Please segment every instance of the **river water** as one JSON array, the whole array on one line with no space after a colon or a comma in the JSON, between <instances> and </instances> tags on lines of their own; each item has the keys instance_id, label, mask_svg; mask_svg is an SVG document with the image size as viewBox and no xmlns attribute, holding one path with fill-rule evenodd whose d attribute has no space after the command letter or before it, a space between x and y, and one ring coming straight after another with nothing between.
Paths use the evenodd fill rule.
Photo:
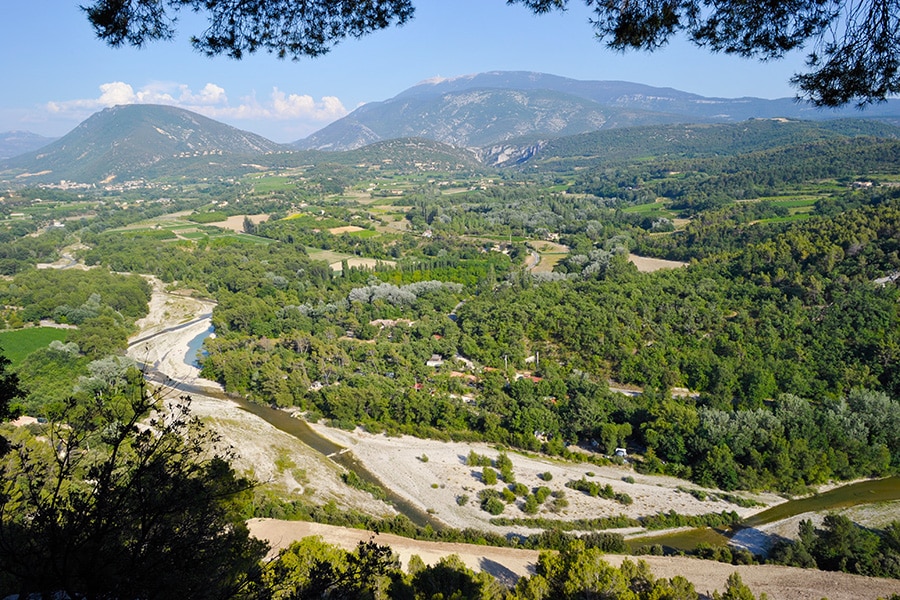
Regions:
<instances>
[{"instance_id":1,"label":"river water","mask_svg":"<svg viewBox=\"0 0 900 600\"><path fill-rule=\"evenodd\" d=\"M668 549L680 551L690 551L696 548L699 543L703 542L716 546L726 546L735 534L745 528L755 528L809 512L827 512L867 504L900 500L900 477L895 476L887 478L862 481L849 484L815 495L788 501L751 516L733 529L715 529L706 527L679 531L667 534L642 536L628 540L629 547L634 550L643 546L658 544Z\"/></svg>"},{"instance_id":2,"label":"river water","mask_svg":"<svg viewBox=\"0 0 900 600\"><path fill-rule=\"evenodd\" d=\"M206 354L205 350L203 350L203 343L210 335L214 333L214 328L211 324L206 331L200 333L188 343L188 349L184 358L184 361L187 365L200 368L199 357Z\"/></svg>"}]
</instances>

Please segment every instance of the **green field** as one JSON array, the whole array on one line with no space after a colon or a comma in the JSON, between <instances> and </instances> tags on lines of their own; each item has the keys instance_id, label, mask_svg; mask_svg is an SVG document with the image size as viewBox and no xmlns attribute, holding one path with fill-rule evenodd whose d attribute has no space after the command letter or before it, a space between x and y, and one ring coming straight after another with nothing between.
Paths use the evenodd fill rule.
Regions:
<instances>
[{"instance_id":1,"label":"green field","mask_svg":"<svg viewBox=\"0 0 900 600\"><path fill-rule=\"evenodd\" d=\"M272 243L271 239L245 234L238 234L226 229L215 226L206 225L175 218L167 218L163 217L151 219L134 224L127 227L109 230L127 235L160 235L168 232L174 236L194 242L209 239L231 238L250 243L265 244Z\"/></svg>"},{"instance_id":2,"label":"green field","mask_svg":"<svg viewBox=\"0 0 900 600\"><path fill-rule=\"evenodd\" d=\"M317 216L307 213L296 213L285 218L284 221L288 221L306 229L314 229L325 230L346 226L350 223L331 217Z\"/></svg>"},{"instance_id":3,"label":"green field","mask_svg":"<svg viewBox=\"0 0 900 600\"><path fill-rule=\"evenodd\" d=\"M665 208L666 205L660 202L653 203L641 204L627 207L623 209L623 212L634 214L642 215L649 218L658 218L663 217L673 219L677 216L675 213Z\"/></svg>"},{"instance_id":4,"label":"green field","mask_svg":"<svg viewBox=\"0 0 900 600\"><path fill-rule=\"evenodd\" d=\"M349 236L366 239L367 238L377 237L383 234L379 232L374 230L367 229L359 231L349 232L345 235L351 235Z\"/></svg>"},{"instance_id":5,"label":"green field","mask_svg":"<svg viewBox=\"0 0 900 600\"><path fill-rule=\"evenodd\" d=\"M0 348L5 356L15 365L22 361L28 355L37 349L45 347L54 340L65 341L69 334L69 330L47 327L34 327L25 329L4 331L0 332Z\"/></svg>"},{"instance_id":6,"label":"green field","mask_svg":"<svg viewBox=\"0 0 900 600\"><path fill-rule=\"evenodd\" d=\"M309 247L305 248L310 259L320 261L326 262L330 264L344 260L348 260L356 257L351 254L332 251Z\"/></svg>"},{"instance_id":7,"label":"green field","mask_svg":"<svg viewBox=\"0 0 900 600\"><path fill-rule=\"evenodd\" d=\"M247 178L248 182L252 185L254 193L268 193L287 190L297 185L292 178L277 176L268 176L262 177Z\"/></svg>"}]
</instances>

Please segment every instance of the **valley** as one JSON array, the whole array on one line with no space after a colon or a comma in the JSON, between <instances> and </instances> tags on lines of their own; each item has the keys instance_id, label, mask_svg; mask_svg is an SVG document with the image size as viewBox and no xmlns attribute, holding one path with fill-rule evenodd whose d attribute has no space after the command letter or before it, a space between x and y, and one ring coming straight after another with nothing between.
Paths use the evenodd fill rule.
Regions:
<instances>
[{"instance_id":1,"label":"valley","mask_svg":"<svg viewBox=\"0 0 900 600\"><path fill-rule=\"evenodd\" d=\"M449 97L460 110L419 139L427 119L398 116L396 101L365 107L310 139L308 149L280 145L170 107L135 105L102 111L63 139L0 164L0 337L14 406L32 420L0 428L16 450L0 460L6 482L0 500L23 499L0 525L31 533L27 512L79 493L87 510L183 505L219 536L258 532L289 560L350 560L305 535L318 535L358 559L370 530L393 547L409 570L442 568L481 585L539 586L550 561L610 561L610 577L638 579L622 556L645 557L657 578L686 577L700 595L724 587L731 572L771 598L886 598L900 590L896 476L900 467L900 144L900 129L885 120L701 119L688 123L650 111L598 111L598 86L509 93L474 91L462 80L409 90L397 97L426 114ZM518 139L480 125L491 107L519 116ZM161 534L189 547L188 529L166 519ZM206 504L192 503L167 483L182 477ZM252 564L264 549L230 539ZM122 494L122 503L93 503L102 493ZM144 465L154 465L155 487L143 484ZM513 98L534 99L528 110L512 111ZM856 496L853 485L886 487ZM25 476L41 464L51 478ZM366 129L381 139L357 145ZM132 523L132 514L101 517ZM785 515L764 520L774 506Z\"/></svg>"}]
</instances>

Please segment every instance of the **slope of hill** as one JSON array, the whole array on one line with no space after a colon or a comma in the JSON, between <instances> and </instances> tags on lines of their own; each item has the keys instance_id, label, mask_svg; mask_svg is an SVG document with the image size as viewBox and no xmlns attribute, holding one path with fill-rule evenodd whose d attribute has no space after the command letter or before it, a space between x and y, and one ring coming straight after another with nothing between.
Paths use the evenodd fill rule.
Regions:
<instances>
[{"instance_id":1,"label":"slope of hill","mask_svg":"<svg viewBox=\"0 0 900 600\"><path fill-rule=\"evenodd\" d=\"M460 146L490 146L516 139L542 140L612 128L669 123L732 122L755 118L828 119L860 115L856 110L817 110L788 98L770 100L755 98L709 98L677 90L616 81L581 81L547 74L523 72L492 72L447 79L429 80L406 90L389 100L368 104L292 146L303 149L338 150L354 149L375 141L400 137L422 137ZM887 118L900 116L900 103L895 101L868 108L865 117Z\"/></svg>"},{"instance_id":2,"label":"slope of hill","mask_svg":"<svg viewBox=\"0 0 900 600\"><path fill-rule=\"evenodd\" d=\"M46 137L26 131L9 131L5 132L0 132L0 160L2 160L20 155L40 148L47 145L57 139Z\"/></svg>"},{"instance_id":3,"label":"slope of hill","mask_svg":"<svg viewBox=\"0 0 900 600\"><path fill-rule=\"evenodd\" d=\"M329 150L351 150L376 141L401 137L422 137L461 147L478 147L525 136L553 138L606 128L641 124L678 122L678 117L622 107L606 107L589 100L554 90L530 90L475 88L441 95L423 95L399 97L383 102L364 105L346 117L294 145L299 148Z\"/></svg>"},{"instance_id":4,"label":"slope of hill","mask_svg":"<svg viewBox=\"0 0 900 600\"><path fill-rule=\"evenodd\" d=\"M197 158L223 156L257 156L289 150L261 136L240 130L191 112L170 106L150 105L127 105L106 109L91 116L64 137L41 149L6 161L1 168L32 174L29 181L50 181L69 180L86 183L116 181L152 176L164 169L170 173L178 171L178 163L196 162Z\"/></svg>"},{"instance_id":5,"label":"slope of hill","mask_svg":"<svg viewBox=\"0 0 900 600\"><path fill-rule=\"evenodd\" d=\"M690 158L726 156L838 139L864 136L883 139L900 139L900 127L879 121L858 119L838 119L826 121L804 121L781 119L754 119L738 123L716 124L680 124L640 127L595 132L551 140L532 149L527 166L536 168L543 164L555 169L594 165L599 161L607 164L633 160L644 156ZM489 164L504 164L498 151L504 147L497 146L492 153L486 153L482 158Z\"/></svg>"},{"instance_id":6,"label":"slope of hill","mask_svg":"<svg viewBox=\"0 0 900 600\"><path fill-rule=\"evenodd\" d=\"M432 140L417 138L398 138L373 143L355 150L341 152L319 153L317 160L352 165L381 166L390 165L392 169L404 171L452 171L478 169L482 166L475 153L469 150Z\"/></svg>"}]
</instances>

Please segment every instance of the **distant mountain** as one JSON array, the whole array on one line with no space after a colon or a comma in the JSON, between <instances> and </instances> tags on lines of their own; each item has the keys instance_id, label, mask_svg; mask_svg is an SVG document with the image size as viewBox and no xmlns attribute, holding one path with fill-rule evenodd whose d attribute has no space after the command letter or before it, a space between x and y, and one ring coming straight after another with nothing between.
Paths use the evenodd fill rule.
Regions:
<instances>
[{"instance_id":1,"label":"distant mountain","mask_svg":"<svg viewBox=\"0 0 900 600\"><path fill-rule=\"evenodd\" d=\"M126 105L106 109L91 116L65 136L45 147L3 162L0 166L3 170L29 174L28 180L33 182L67 180L87 183L120 181L163 174L175 174L181 169L189 169L195 174L202 164L233 163L233 158L243 159L291 150L258 135L240 130L189 111L169 106L153 105Z\"/></svg>"},{"instance_id":2,"label":"distant mountain","mask_svg":"<svg viewBox=\"0 0 900 600\"><path fill-rule=\"evenodd\" d=\"M26 131L9 131L7 132L0 132L0 160L8 159L40 148L47 145L57 139L46 137Z\"/></svg>"},{"instance_id":3,"label":"distant mountain","mask_svg":"<svg viewBox=\"0 0 900 600\"><path fill-rule=\"evenodd\" d=\"M491 72L467 76L423 82L386 101L369 103L308 137L291 145L297 148L335 151L353 149L381 140L405 137L421 137L463 147L502 146L515 139L519 147L535 142L606 129L670 123L736 122L752 118L830 119L839 117L900 118L900 102L894 101L871 107L863 113L854 109L820 111L787 98L772 100L753 98L709 98L677 90L616 81L581 81L547 74L524 72Z\"/></svg>"}]
</instances>

